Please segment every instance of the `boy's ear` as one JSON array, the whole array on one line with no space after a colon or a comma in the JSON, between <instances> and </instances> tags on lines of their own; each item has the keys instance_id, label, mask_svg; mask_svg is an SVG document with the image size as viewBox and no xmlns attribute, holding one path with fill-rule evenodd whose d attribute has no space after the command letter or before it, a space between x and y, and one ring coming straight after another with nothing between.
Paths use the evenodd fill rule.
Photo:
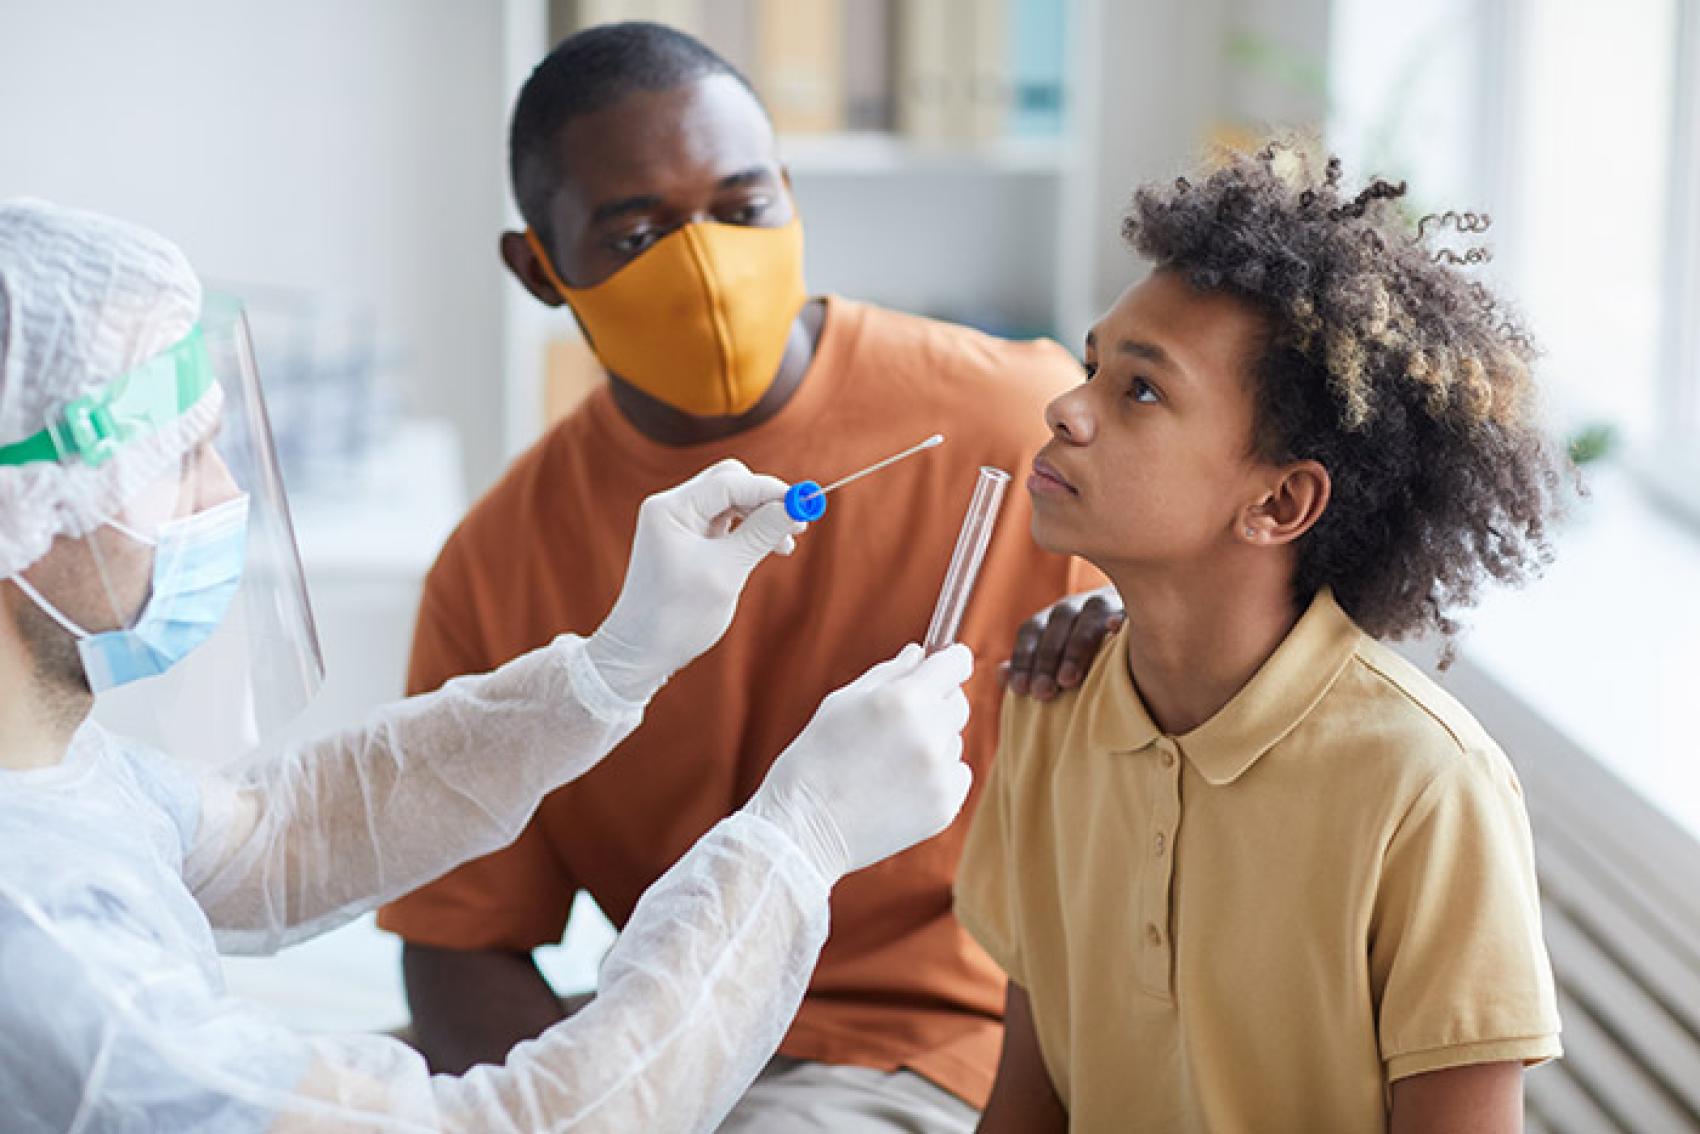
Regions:
<instances>
[{"instance_id":1,"label":"boy's ear","mask_svg":"<svg viewBox=\"0 0 1700 1134\"><path fill-rule=\"evenodd\" d=\"M1325 466L1314 460L1301 460L1280 468L1278 477L1262 498L1245 508L1239 517L1238 536L1246 542L1261 546L1273 546L1291 543L1311 529L1324 513L1331 494L1331 480Z\"/></svg>"},{"instance_id":2,"label":"boy's ear","mask_svg":"<svg viewBox=\"0 0 1700 1134\"><path fill-rule=\"evenodd\" d=\"M560 307L565 303L523 233L507 230L500 237L499 249L502 260L510 272L533 297L549 307Z\"/></svg>"}]
</instances>

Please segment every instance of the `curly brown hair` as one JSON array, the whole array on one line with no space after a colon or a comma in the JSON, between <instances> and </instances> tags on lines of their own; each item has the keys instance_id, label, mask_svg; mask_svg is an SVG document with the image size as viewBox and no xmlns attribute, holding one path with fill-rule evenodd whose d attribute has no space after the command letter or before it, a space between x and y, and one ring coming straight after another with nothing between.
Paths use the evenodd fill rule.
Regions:
<instances>
[{"instance_id":1,"label":"curly brown hair","mask_svg":"<svg viewBox=\"0 0 1700 1134\"><path fill-rule=\"evenodd\" d=\"M1398 207L1406 186L1376 179L1354 196L1342 191L1341 163L1289 138L1252 154L1233 154L1198 183L1186 178L1138 190L1123 224L1123 237L1138 253L1204 291L1229 293L1251 305L1266 321L1268 337L1253 368L1255 412L1254 456L1275 463L1314 458L1330 472L1333 493L1323 516L1298 543L1294 596L1301 603L1326 585L1361 628L1378 637L1398 638L1433 630L1450 638L1458 628L1448 613L1475 601L1483 581L1522 582L1549 561L1548 522L1562 506L1569 461L1536 423L1531 372L1536 352L1517 315L1462 269L1485 258L1484 250L1440 247L1442 234L1473 236L1488 227L1486 215L1447 212L1412 225Z\"/></svg>"}]
</instances>

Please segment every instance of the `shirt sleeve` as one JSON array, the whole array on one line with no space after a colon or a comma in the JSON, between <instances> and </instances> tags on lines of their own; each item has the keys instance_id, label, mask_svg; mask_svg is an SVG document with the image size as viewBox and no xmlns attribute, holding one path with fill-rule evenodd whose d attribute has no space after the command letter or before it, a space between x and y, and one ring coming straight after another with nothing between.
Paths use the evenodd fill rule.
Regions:
<instances>
[{"instance_id":1,"label":"shirt sleeve","mask_svg":"<svg viewBox=\"0 0 1700 1134\"><path fill-rule=\"evenodd\" d=\"M457 678L438 690L377 710L364 725L304 745L250 768L238 781L216 776L203 785L201 822L183 874L227 951L266 952L309 937L421 885L470 858L509 844L521 834L544 795L591 769L637 726L644 706L624 700L605 684L577 637L564 636L489 673Z\"/></svg>"},{"instance_id":2,"label":"shirt sleeve","mask_svg":"<svg viewBox=\"0 0 1700 1134\"><path fill-rule=\"evenodd\" d=\"M1011 782L1019 756L1009 751L1016 731L1011 728L1012 700L1006 696L1001 713L999 747L969 832L955 883L955 912L959 921L1014 982L1026 985L1020 945L1017 866L1021 849L1015 843Z\"/></svg>"},{"instance_id":3,"label":"shirt sleeve","mask_svg":"<svg viewBox=\"0 0 1700 1134\"><path fill-rule=\"evenodd\" d=\"M1448 764L1422 791L1393 835L1386 852L1374 916L1370 954L1381 1050L1389 1081L1448 1067L1512 1060L1534 1065L1561 1054L1554 983L1542 935L1531 835L1519 785L1502 754L1470 752Z\"/></svg>"},{"instance_id":4,"label":"shirt sleeve","mask_svg":"<svg viewBox=\"0 0 1700 1134\"><path fill-rule=\"evenodd\" d=\"M462 864L440 878L384 906L378 913L378 926L415 945L450 949L524 952L562 940L579 882L555 849L540 818L534 815L517 839L501 849ZM459 675L484 671L493 665L469 621L477 609L459 557L461 536L457 534L427 579L411 650L407 687L409 694L429 693Z\"/></svg>"}]
</instances>

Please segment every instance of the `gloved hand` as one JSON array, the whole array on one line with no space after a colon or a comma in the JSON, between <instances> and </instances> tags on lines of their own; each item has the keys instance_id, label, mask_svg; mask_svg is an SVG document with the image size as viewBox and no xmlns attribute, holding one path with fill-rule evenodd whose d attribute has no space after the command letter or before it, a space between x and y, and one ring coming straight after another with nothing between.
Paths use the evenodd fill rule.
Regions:
<instances>
[{"instance_id":1,"label":"gloved hand","mask_svg":"<svg viewBox=\"0 0 1700 1134\"><path fill-rule=\"evenodd\" d=\"M853 683L829 695L799 737L780 755L746 809L784 829L830 882L942 832L960 811L972 782L972 770L961 759L961 733L969 718L969 704L961 688L973 670L973 654L960 643L927 659L913 643L892 660L877 665Z\"/></svg>"},{"instance_id":2,"label":"gloved hand","mask_svg":"<svg viewBox=\"0 0 1700 1134\"><path fill-rule=\"evenodd\" d=\"M640 507L632 551L622 589L609 615L585 643L588 657L611 688L629 701L645 702L669 677L715 644L729 626L749 573L770 553L791 554L795 536L807 526L788 517L781 501L788 485L776 478L754 474L739 461L730 459L715 464L679 486L649 497Z\"/></svg>"}]
</instances>

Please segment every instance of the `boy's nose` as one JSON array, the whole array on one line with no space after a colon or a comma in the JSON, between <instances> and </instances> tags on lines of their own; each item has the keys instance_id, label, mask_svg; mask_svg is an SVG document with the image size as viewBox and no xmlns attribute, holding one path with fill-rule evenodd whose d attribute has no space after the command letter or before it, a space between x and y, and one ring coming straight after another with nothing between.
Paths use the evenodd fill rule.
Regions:
<instances>
[{"instance_id":1,"label":"boy's nose","mask_svg":"<svg viewBox=\"0 0 1700 1134\"><path fill-rule=\"evenodd\" d=\"M1054 435L1059 439L1074 444L1087 444L1091 438L1093 426L1083 395L1087 387L1083 385L1054 398L1046 410L1046 421Z\"/></svg>"}]
</instances>

